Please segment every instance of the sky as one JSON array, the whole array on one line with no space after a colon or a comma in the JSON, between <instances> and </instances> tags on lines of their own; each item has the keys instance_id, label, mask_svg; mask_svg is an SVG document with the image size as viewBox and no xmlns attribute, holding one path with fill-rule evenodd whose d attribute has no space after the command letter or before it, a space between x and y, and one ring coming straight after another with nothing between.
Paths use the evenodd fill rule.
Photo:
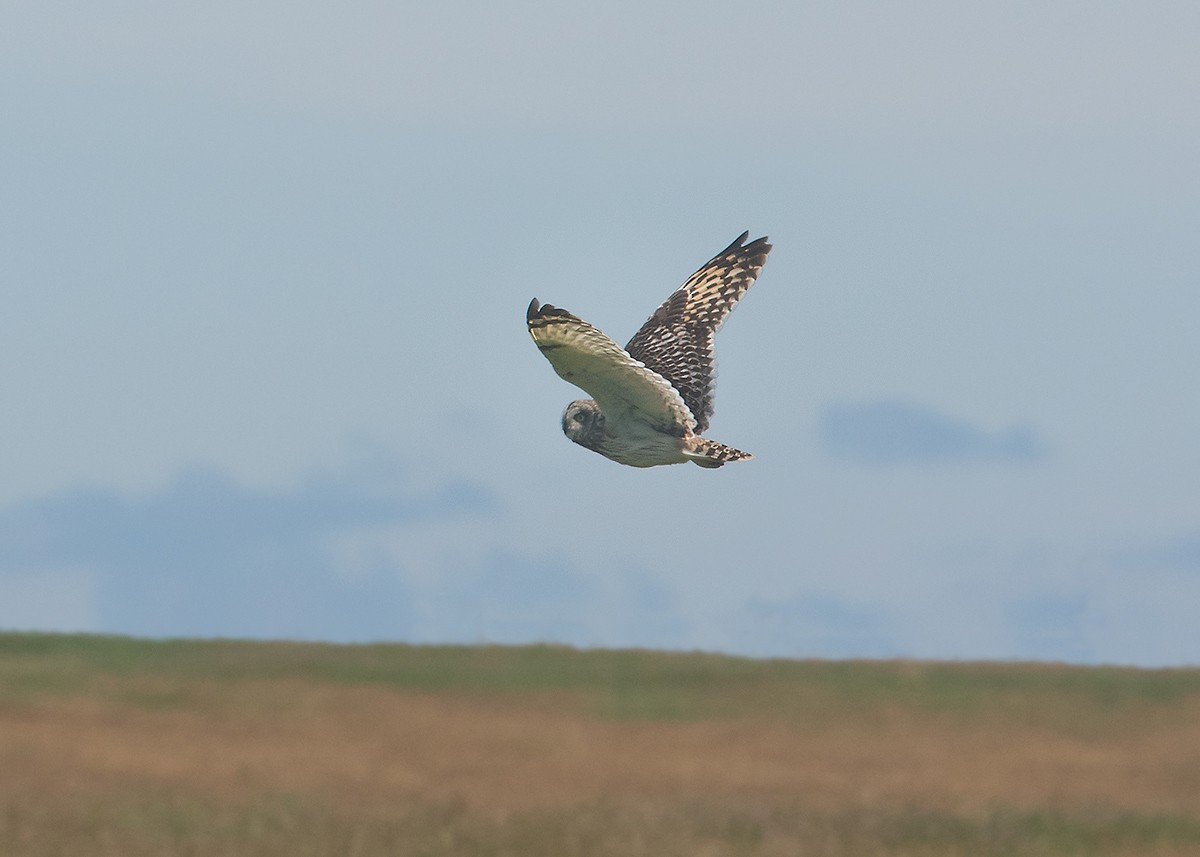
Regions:
<instances>
[{"instance_id":1,"label":"sky","mask_svg":"<svg viewBox=\"0 0 1200 857\"><path fill-rule=\"evenodd\" d=\"M0 8L0 432L0 628L177 636L521 643L712 650L757 656L1043 660L1152 666L1200 664L1200 374L1200 97L1200 6L1190 3L608 3L590 7L558 3L192 2L13 2ZM757 456L723 468L625 468L572 444L560 432L561 409L582 394L555 375L523 330L530 298L568 308L624 343L671 290L745 229L775 245L761 276L717 337L719 377L710 436Z\"/></svg>"}]
</instances>

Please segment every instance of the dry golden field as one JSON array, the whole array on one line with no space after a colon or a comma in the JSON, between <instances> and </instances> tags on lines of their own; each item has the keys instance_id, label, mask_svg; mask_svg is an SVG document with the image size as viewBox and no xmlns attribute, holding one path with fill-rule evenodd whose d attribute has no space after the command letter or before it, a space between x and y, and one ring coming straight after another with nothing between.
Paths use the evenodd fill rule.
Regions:
<instances>
[{"instance_id":1,"label":"dry golden field","mask_svg":"<svg viewBox=\"0 0 1200 857\"><path fill-rule=\"evenodd\" d=\"M186 855L502 855L544 857L626 855L1200 855L1200 670L1155 671L1017 664L755 661L709 655L528 647L343 646L215 641L141 641L106 637L0 634L0 852L4 857Z\"/></svg>"}]
</instances>

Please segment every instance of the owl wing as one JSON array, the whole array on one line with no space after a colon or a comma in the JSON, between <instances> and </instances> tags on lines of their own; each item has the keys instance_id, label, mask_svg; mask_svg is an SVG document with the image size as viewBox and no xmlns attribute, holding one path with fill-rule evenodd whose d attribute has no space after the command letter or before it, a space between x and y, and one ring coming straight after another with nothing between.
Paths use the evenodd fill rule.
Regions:
<instances>
[{"instance_id":1,"label":"owl wing","mask_svg":"<svg viewBox=\"0 0 1200 857\"><path fill-rule=\"evenodd\" d=\"M713 412L713 397L715 370L714 335L733 307L758 277L772 247L765 236L745 245L749 233L745 232L728 247L703 266L661 305L627 344L626 351L632 358L669 382L678 392L695 419L697 433L705 432Z\"/></svg>"},{"instance_id":2,"label":"owl wing","mask_svg":"<svg viewBox=\"0 0 1200 857\"><path fill-rule=\"evenodd\" d=\"M527 313L527 325L533 340L559 376L586 391L597 402L608 423L615 425L626 419L637 419L649 423L661 431L682 436L694 428L695 420L678 391L661 375L645 366L598 329L567 311L548 304L541 306L536 298L530 303Z\"/></svg>"}]
</instances>

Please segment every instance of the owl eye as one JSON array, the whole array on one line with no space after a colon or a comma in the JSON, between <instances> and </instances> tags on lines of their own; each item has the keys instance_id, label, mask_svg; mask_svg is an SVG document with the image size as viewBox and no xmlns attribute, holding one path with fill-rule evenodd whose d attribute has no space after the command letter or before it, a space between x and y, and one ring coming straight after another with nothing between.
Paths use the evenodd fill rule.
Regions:
<instances>
[{"instance_id":1,"label":"owl eye","mask_svg":"<svg viewBox=\"0 0 1200 857\"><path fill-rule=\"evenodd\" d=\"M582 423L584 419L582 412L577 412L573 415L573 419L577 422Z\"/></svg>"}]
</instances>

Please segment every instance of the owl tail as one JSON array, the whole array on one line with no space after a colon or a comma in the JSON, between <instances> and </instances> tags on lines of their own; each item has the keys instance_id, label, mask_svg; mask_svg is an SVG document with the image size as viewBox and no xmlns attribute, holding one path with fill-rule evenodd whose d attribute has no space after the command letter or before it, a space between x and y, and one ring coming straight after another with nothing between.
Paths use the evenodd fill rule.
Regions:
<instances>
[{"instance_id":1,"label":"owl tail","mask_svg":"<svg viewBox=\"0 0 1200 857\"><path fill-rule=\"evenodd\" d=\"M751 459L753 455L723 444L700 437L694 436L689 438L683 451L683 455L699 466L706 468L717 468L722 466L727 462Z\"/></svg>"}]
</instances>

